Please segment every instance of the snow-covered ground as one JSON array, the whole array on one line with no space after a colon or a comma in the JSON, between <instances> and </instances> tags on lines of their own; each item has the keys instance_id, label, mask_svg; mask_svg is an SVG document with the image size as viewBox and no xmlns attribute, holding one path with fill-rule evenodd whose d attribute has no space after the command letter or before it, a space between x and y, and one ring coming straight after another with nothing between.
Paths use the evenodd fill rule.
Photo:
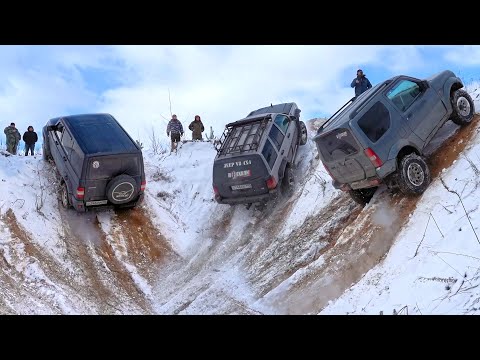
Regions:
<instances>
[{"instance_id":1,"label":"snow-covered ground","mask_svg":"<svg viewBox=\"0 0 480 360\"><path fill-rule=\"evenodd\" d=\"M409 198L380 189L369 205L362 209L345 194L332 188L329 176L316 156L316 149L311 141L299 149L295 172L296 185L294 194L269 205L265 210L217 204L213 199L212 172L215 150L211 142L184 142L176 154L170 154L163 143L156 155L145 143L144 155L147 186L145 202L135 210L79 214L61 209L58 204L54 168L40 157L0 156L0 313L41 314L55 313L66 314L332 314L424 313L475 313L480 306L480 239L479 187L480 181L480 140L477 121L463 131L449 121L431 144L433 183L420 198ZM480 94L478 84L472 84L467 87L480 109Z\"/></svg>"}]
</instances>

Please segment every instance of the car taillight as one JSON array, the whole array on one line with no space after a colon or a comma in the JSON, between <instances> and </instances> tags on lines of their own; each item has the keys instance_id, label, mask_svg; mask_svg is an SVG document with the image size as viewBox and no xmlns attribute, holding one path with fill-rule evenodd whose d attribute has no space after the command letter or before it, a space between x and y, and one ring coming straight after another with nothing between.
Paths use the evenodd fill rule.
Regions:
<instances>
[{"instance_id":1,"label":"car taillight","mask_svg":"<svg viewBox=\"0 0 480 360\"><path fill-rule=\"evenodd\" d=\"M371 148L368 148L364 150L365 155L366 155L375 167L379 167L382 166L383 162L382 161L378 156Z\"/></svg>"},{"instance_id":2,"label":"car taillight","mask_svg":"<svg viewBox=\"0 0 480 360\"><path fill-rule=\"evenodd\" d=\"M268 189L271 190L275 189L277 185L277 182L273 176L271 176L267 179L266 184Z\"/></svg>"},{"instance_id":3,"label":"car taillight","mask_svg":"<svg viewBox=\"0 0 480 360\"><path fill-rule=\"evenodd\" d=\"M82 187L78 187L76 191L76 197L79 199L83 199L85 194L85 189Z\"/></svg>"},{"instance_id":4,"label":"car taillight","mask_svg":"<svg viewBox=\"0 0 480 360\"><path fill-rule=\"evenodd\" d=\"M146 185L146 180L145 180L141 182L141 186L140 189L142 192L145 191Z\"/></svg>"},{"instance_id":5,"label":"car taillight","mask_svg":"<svg viewBox=\"0 0 480 360\"><path fill-rule=\"evenodd\" d=\"M215 195L219 195L219 193L218 189L214 184L213 186L213 190Z\"/></svg>"}]
</instances>

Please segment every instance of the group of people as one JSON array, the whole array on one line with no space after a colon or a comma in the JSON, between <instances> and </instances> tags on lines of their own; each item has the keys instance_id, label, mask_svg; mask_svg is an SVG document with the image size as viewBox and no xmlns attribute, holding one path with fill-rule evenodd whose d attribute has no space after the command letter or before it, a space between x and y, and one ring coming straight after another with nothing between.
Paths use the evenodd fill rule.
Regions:
<instances>
[{"instance_id":1,"label":"group of people","mask_svg":"<svg viewBox=\"0 0 480 360\"><path fill-rule=\"evenodd\" d=\"M170 136L171 140L171 152L175 151L176 153L178 143L180 139L184 134L182 123L178 119L176 114L173 114L172 117L167 126L167 136ZM203 139L202 133L205 129L203 124L199 115L195 115L194 119L188 127L192 132L192 140L198 140L202 141Z\"/></svg>"},{"instance_id":2,"label":"group of people","mask_svg":"<svg viewBox=\"0 0 480 360\"><path fill-rule=\"evenodd\" d=\"M20 133L13 122L3 130L6 136L6 140L7 152L13 155L17 155L18 144L22 138L25 143L25 156L28 156L29 152L33 157L34 153L35 145L38 140L37 134L34 130L33 126L28 126L27 131L23 135L23 139L20 134Z\"/></svg>"}]
</instances>

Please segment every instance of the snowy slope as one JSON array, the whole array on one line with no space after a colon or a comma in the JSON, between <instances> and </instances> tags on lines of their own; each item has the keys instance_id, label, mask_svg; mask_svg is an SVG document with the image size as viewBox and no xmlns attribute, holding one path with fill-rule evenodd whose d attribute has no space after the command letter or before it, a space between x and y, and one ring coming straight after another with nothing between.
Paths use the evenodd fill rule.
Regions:
<instances>
[{"instance_id":1,"label":"snowy slope","mask_svg":"<svg viewBox=\"0 0 480 360\"><path fill-rule=\"evenodd\" d=\"M422 197L414 198L404 197L381 187L369 205L362 209L345 194L332 188L329 176L316 156L316 150L312 140L299 149L295 172L295 193L289 198L282 198L262 211L218 204L213 200L212 171L215 150L210 142L186 142L181 145L177 154L168 154L165 142L156 154L146 145L144 152L147 181L145 202L133 211L105 211L82 214L61 209L58 204L54 167L37 157L0 156L0 313L44 314L300 314L391 313L395 310L412 313L460 313L477 311L480 245L475 234L480 235L478 206L480 166L480 140L477 129L480 121L477 117L470 127L461 129L449 121L432 142L430 152L433 183ZM473 83L468 87L479 108L480 90ZM318 120L309 124L309 137L313 136ZM462 199L444 189L441 179L453 191L457 191Z\"/></svg>"}]
</instances>

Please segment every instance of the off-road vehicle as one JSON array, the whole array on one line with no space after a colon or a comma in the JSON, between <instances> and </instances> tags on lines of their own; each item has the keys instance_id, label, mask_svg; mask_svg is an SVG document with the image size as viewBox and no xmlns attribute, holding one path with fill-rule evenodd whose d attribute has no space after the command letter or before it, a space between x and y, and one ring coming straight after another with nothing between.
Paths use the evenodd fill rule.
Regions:
<instances>
[{"instance_id":1,"label":"off-road vehicle","mask_svg":"<svg viewBox=\"0 0 480 360\"><path fill-rule=\"evenodd\" d=\"M46 161L52 159L56 167L60 182L60 197L61 203L66 209L72 206L78 211L85 211L89 209L101 207L135 207L143 198L146 185L142 152L140 148L112 115L108 114L86 114L60 117L49 120L43 128L43 156Z\"/></svg>"},{"instance_id":2,"label":"off-road vehicle","mask_svg":"<svg viewBox=\"0 0 480 360\"><path fill-rule=\"evenodd\" d=\"M357 97L350 100L319 128L314 138L320 158L333 180L333 187L348 192L355 201L363 205L369 202L379 185L383 183L392 188L399 188L404 194L420 194L425 191L431 180L430 172L424 156L426 147L443 124L450 119L457 125L468 125L474 116L474 104L468 93L463 89L463 83L453 72L445 70L424 80L402 75L394 77L379 84Z\"/></svg>"},{"instance_id":3,"label":"off-road vehicle","mask_svg":"<svg viewBox=\"0 0 480 360\"><path fill-rule=\"evenodd\" d=\"M307 130L305 124L299 119L301 111L294 102L273 105L250 112L246 118L227 124L224 132L216 146L217 154L214 161L213 172L213 188L217 202L223 204L240 204L265 203L274 198L281 192L287 195L291 192L294 179L292 170L299 145L304 145L307 141Z\"/></svg>"}]
</instances>

